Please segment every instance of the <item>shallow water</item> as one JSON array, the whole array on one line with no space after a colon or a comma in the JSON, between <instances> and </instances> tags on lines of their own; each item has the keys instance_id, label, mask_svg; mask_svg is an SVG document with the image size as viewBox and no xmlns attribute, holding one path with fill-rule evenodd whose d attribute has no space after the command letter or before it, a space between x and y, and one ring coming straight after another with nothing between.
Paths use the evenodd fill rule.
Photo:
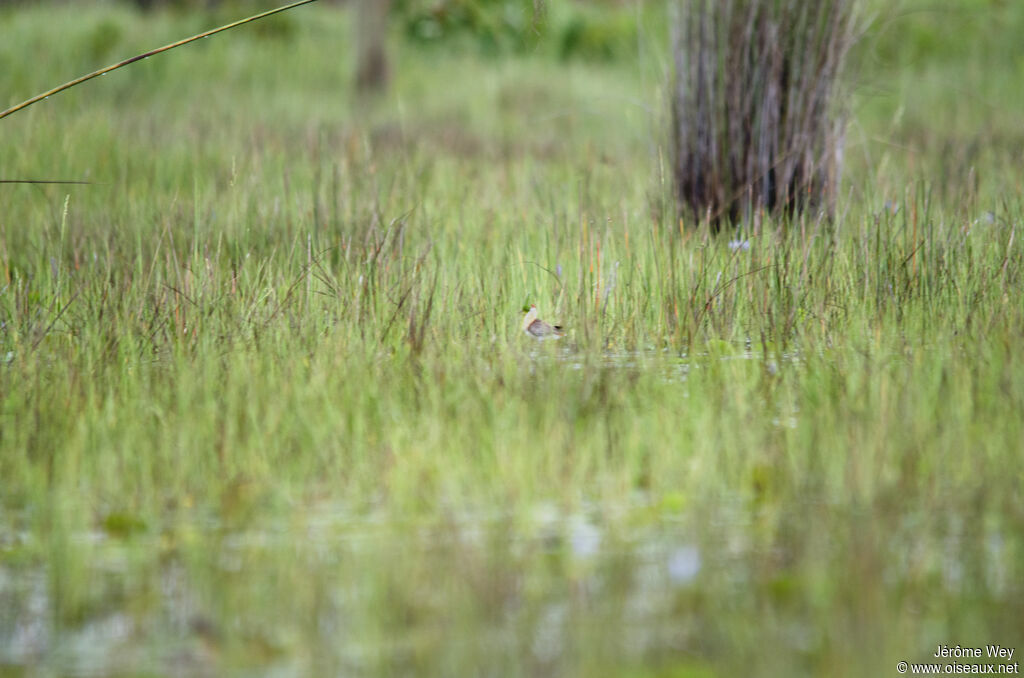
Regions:
<instances>
[{"instance_id":1,"label":"shallow water","mask_svg":"<svg viewBox=\"0 0 1024 678\"><path fill-rule=\"evenodd\" d=\"M901 658L922 656L937 643L1020 639L1020 535L1007 535L991 519L980 536L968 524L938 524L927 515L903 515L883 525L876 515L832 511L827 505L758 508L733 499L704 505L698 512L669 504L653 505L641 498L616 510L582 507L569 512L550 504L515 513L455 514L429 521L399 521L379 516L354 516L338 505L319 506L238 529L201 521L180 524L161 533L118 537L97 533L73 535L65 543L52 546L48 567L19 566L17 553L35 548L30 534L6 535L0 575L0 667L47 675L532 675L870 675Z\"/></svg>"}]
</instances>

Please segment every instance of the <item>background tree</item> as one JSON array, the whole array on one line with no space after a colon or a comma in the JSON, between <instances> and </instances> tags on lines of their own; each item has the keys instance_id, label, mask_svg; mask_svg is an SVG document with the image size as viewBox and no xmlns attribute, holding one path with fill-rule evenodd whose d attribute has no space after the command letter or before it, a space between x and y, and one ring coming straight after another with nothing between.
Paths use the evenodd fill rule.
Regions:
<instances>
[{"instance_id":1,"label":"background tree","mask_svg":"<svg viewBox=\"0 0 1024 678\"><path fill-rule=\"evenodd\" d=\"M358 91L379 91L386 87L390 77L390 68L386 50L387 17L391 4L390 0L357 0L356 34L355 38L356 50L356 69L355 82Z\"/></svg>"}]
</instances>

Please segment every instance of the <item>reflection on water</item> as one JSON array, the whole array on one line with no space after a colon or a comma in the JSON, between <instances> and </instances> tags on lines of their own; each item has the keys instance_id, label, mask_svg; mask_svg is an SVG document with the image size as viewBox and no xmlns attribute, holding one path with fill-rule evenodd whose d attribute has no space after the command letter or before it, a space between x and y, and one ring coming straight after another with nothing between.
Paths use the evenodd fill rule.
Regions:
<instances>
[{"instance_id":1,"label":"reflection on water","mask_svg":"<svg viewBox=\"0 0 1024 678\"><path fill-rule=\"evenodd\" d=\"M60 619L61 573L0 567L0 665L35 666L73 675L106 675L120 671L207 673L213 675L254 653L252 672L304 675L316 664L374 676L409 663L430 671L435 660L458 665L496 653L525 654L531 667L562 664L566 651L579 642L578 631L601 619L608 627L586 631L602 635L627 622L637 630L634 646L647 646L644 629L663 606L665 590L692 584L699 571L699 550L686 530L652 525L640 526L631 537L586 514L562 515L554 506L541 506L527 516L464 516L425 526L354 520L342 511L322 511L267 529L197 535L217 548L201 554L177 549L160 553L162 539L134 538L130 544L82 534L71 541L90 546L86 586L105 591L121 590L74 619ZM142 572L129 571L130 560L142 559Z\"/></svg>"},{"instance_id":2,"label":"reflection on water","mask_svg":"<svg viewBox=\"0 0 1024 678\"><path fill-rule=\"evenodd\" d=\"M737 500L692 514L640 502L613 514L584 508L567 513L550 504L517 514L455 515L425 524L355 517L332 506L245 530L186 524L161 534L118 539L85 535L68 541L46 570L21 565L8 556L0 567L0 665L48 673L96 676L137 672L152 675L616 675L734 675L746 667L746 675L821 675L831 661L845 661L849 675L868 675L891 657L923 652L938 639L954 641L962 634L1019 632L1019 627L998 627L1011 617L1005 601L1020 601L1020 541L991 528L979 537L956 525L939 528L923 515L879 529L876 517L834 514L825 506L804 506L789 512L756 509Z\"/></svg>"}]
</instances>

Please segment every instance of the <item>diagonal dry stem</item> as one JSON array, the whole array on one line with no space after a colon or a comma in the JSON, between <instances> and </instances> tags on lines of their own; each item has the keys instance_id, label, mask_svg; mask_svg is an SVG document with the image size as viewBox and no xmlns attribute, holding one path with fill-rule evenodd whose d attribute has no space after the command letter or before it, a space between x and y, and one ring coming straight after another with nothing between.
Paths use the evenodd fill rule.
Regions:
<instances>
[{"instance_id":1,"label":"diagonal dry stem","mask_svg":"<svg viewBox=\"0 0 1024 678\"><path fill-rule=\"evenodd\" d=\"M270 10L221 26L138 55L72 80L52 89L37 95L19 104L0 112L0 120L18 111L28 107L51 96L64 91L99 76L144 59L190 43L240 26L282 12L317 1L318 0L299 0L290 4Z\"/></svg>"}]
</instances>

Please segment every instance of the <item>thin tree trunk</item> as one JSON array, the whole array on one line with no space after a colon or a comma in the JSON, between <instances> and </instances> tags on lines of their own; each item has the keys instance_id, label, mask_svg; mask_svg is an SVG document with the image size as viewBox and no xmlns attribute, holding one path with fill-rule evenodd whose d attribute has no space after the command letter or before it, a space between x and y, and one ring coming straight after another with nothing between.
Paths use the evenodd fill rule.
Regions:
<instances>
[{"instance_id":1,"label":"thin tree trunk","mask_svg":"<svg viewBox=\"0 0 1024 678\"><path fill-rule=\"evenodd\" d=\"M356 16L356 76L355 81L357 90L361 92L378 92L386 89L390 78L390 68L386 48L387 18L390 7L390 0L357 0Z\"/></svg>"}]
</instances>

